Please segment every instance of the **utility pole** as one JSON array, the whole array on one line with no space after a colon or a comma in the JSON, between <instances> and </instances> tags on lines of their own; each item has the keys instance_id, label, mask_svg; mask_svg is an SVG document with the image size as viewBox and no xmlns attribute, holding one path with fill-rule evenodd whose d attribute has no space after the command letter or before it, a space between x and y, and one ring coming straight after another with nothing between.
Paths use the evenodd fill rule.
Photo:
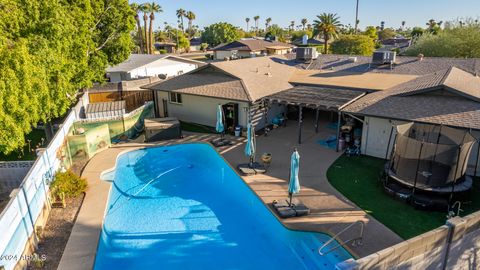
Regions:
<instances>
[{"instance_id":1,"label":"utility pole","mask_svg":"<svg viewBox=\"0 0 480 270\"><path fill-rule=\"evenodd\" d=\"M358 14L359 0L356 0L356 13L355 22L355 26L354 33L357 34L358 24Z\"/></svg>"}]
</instances>

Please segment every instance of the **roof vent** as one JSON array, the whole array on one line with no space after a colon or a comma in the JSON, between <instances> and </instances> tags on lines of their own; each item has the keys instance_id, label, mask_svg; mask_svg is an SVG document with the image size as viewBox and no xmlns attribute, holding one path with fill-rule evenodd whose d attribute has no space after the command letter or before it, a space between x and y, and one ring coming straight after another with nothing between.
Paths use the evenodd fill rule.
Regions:
<instances>
[{"instance_id":1,"label":"roof vent","mask_svg":"<svg viewBox=\"0 0 480 270\"><path fill-rule=\"evenodd\" d=\"M272 76L270 72L266 72L265 75L269 77L273 77Z\"/></svg>"}]
</instances>

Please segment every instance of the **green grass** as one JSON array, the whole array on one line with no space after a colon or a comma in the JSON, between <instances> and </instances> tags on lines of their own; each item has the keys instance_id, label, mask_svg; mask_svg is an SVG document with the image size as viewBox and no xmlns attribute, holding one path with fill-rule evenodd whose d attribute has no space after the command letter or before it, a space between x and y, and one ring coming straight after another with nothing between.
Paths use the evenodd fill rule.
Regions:
<instances>
[{"instance_id":1,"label":"green grass","mask_svg":"<svg viewBox=\"0 0 480 270\"><path fill-rule=\"evenodd\" d=\"M215 133L215 131L213 128L197 124L185 122L182 121L181 124L181 129L184 131L202 133Z\"/></svg>"},{"instance_id":2,"label":"green grass","mask_svg":"<svg viewBox=\"0 0 480 270\"><path fill-rule=\"evenodd\" d=\"M383 168L385 160L366 156L354 157L341 156L327 171L327 176L329 181L336 189L369 214L385 225L404 239L408 239L438 227L445 224L447 213L441 212L434 212L418 210L403 202L396 200L383 192L383 183L379 180L379 176ZM465 210L462 215L468 214L480 209L480 186L479 179L474 179L475 186L469 199L470 203L462 204L462 208Z\"/></svg>"},{"instance_id":3,"label":"green grass","mask_svg":"<svg viewBox=\"0 0 480 270\"><path fill-rule=\"evenodd\" d=\"M7 155L0 153L0 161L6 161L27 160L36 160L36 154L34 149L38 148L36 146L40 144L42 138L45 138L45 131L40 129L33 129L30 133L26 135L25 139L26 143L23 149L23 153L19 150L14 151ZM26 140L31 140L30 144L33 151L29 151L28 141ZM39 147L46 147L48 142L45 140L44 145Z\"/></svg>"}]
</instances>

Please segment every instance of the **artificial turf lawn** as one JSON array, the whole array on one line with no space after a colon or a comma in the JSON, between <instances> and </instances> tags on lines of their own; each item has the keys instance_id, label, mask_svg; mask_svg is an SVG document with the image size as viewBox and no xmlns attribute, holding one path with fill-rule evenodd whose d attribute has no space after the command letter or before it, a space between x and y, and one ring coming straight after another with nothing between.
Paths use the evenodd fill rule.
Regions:
<instances>
[{"instance_id":1,"label":"artificial turf lawn","mask_svg":"<svg viewBox=\"0 0 480 270\"><path fill-rule=\"evenodd\" d=\"M379 180L379 176L384 166L385 160L366 156L347 157L343 155L334 162L327 172L327 176L329 181L336 189L353 202L404 239L408 239L438 227L445 224L447 212L433 212L418 210L403 202L396 200L383 192L383 183ZM474 182L473 194L469 197L470 203L462 205L462 216L473 212L480 209L480 182L477 177Z\"/></svg>"},{"instance_id":2,"label":"artificial turf lawn","mask_svg":"<svg viewBox=\"0 0 480 270\"><path fill-rule=\"evenodd\" d=\"M197 124L185 122L182 121L181 124L181 129L185 131L191 132L204 133L214 133L214 132L213 128Z\"/></svg>"},{"instance_id":3,"label":"artificial turf lawn","mask_svg":"<svg viewBox=\"0 0 480 270\"><path fill-rule=\"evenodd\" d=\"M40 145L40 147L46 147L48 142L45 140L43 145L41 145L41 139L45 137L45 131L41 129L33 129L30 133L25 136L25 144L23 148L23 156L20 150L13 151L7 155L0 153L0 161L6 161L29 160L36 160L36 155L35 150L37 145ZM28 141L26 140L31 140L30 145L30 149L34 151L29 152Z\"/></svg>"}]
</instances>

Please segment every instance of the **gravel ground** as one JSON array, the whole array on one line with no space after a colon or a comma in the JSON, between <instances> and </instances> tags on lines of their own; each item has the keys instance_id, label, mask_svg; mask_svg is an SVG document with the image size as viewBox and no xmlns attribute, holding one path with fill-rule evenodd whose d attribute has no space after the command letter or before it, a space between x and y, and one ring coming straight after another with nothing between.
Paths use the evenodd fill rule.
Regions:
<instances>
[{"instance_id":1,"label":"gravel ground","mask_svg":"<svg viewBox=\"0 0 480 270\"><path fill-rule=\"evenodd\" d=\"M46 258L42 268L34 265L29 265L28 269L57 269L59 263L66 245L74 224L81 205L84 198L84 194L75 198L67 199L67 204L65 208L52 208L46 227L44 231L37 250L36 252L40 258L43 254Z\"/></svg>"}]
</instances>

